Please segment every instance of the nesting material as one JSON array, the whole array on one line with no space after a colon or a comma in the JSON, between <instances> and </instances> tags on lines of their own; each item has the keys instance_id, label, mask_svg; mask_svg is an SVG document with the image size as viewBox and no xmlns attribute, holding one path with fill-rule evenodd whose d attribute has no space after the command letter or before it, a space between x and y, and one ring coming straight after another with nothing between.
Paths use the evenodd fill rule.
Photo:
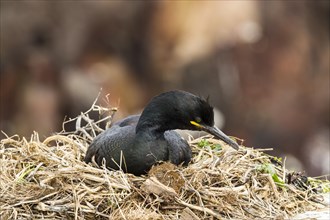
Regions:
<instances>
[{"instance_id":1,"label":"nesting material","mask_svg":"<svg viewBox=\"0 0 330 220\"><path fill-rule=\"evenodd\" d=\"M15 136L4 138L0 144L0 219L185 219L275 219L286 219L306 211L321 209L326 207L319 192L320 186L311 185L299 174L290 173L281 162L271 157L262 150L243 147L236 151L222 142L208 136L189 141L193 151L193 158L188 167L178 167L169 163L162 163L153 167L147 175L139 177L119 171L110 171L104 168L98 168L96 164L84 164L83 159L88 146L94 137L102 131L101 124L105 122L110 122L116 109L103 108L94 103L91 109L77 117L64 123L64 127L69 123L75 123L76 129L73 133L64 130L41 141L37 133L33 134L29 140ZM95 111L99 113L101 119L97 121L90 119L89 115ZM324 179L322 187L329 187L329 182Z\"/></svg>"}]
</instances>

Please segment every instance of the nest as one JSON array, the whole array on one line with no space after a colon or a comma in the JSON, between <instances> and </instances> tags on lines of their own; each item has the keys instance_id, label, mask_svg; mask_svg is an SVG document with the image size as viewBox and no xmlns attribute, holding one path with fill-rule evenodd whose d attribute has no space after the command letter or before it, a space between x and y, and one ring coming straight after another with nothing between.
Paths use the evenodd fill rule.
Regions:
<instances>
[{"instance_id":1,"label":"nest","mask_svg":"<svg viewBox=\"0 0 330 220\"><path fill-rule=\"evenodd\" d=\"M0 149L0 219L187 219L251 219L256 218L287 219L299 213L326 207L322 200L322 196L318 193L320 186L311 185L306 177L298 173L292 173L285 169L285 163L266 154L265 150L242 147L237 151L223 143L208 136L189 140L193 153L192 162L186 167L177 166L165 162L154 166L148 174L140 177L118 171L110 171L103 167L99 168L96 164L85 164L83 159L88 146L92 139L103 130L100 125L110 121L117 108L103 108L94 102L91 109L75 118L64 122L63 127L68 123L75 123L77 129L73 132L63 131L40 141L37 133L33 133L30 140L16 136L8 137L1 140ZM95 111L100 115L99 120L93 120L88 116ZM323 185L329 186L329 181L322 181Z\"/></svg>"}]
</instances>

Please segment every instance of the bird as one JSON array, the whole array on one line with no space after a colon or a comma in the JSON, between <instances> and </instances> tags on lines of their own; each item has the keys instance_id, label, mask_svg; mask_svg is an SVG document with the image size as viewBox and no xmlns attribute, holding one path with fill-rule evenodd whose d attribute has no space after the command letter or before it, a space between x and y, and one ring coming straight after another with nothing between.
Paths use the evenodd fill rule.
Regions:
<instances>
[{"instance_id":1,"label":"bird","mask_svg":"<svg viewBox=\"0 0 330 220\"><path fill-rule=\"evenodd\" d=\"M192 152L188 142L181 137L175 130L177 129L190 130L197 130L204 131L223 141L235 149L239 150L239 145L214 125L214 115L213 108L207 100L182 90L174 90L159 94L151 99L140 115L132 115L117 122L94 138L87 150L84 160L88 164L94 159L98 166L104 165L111 170L119 170L139 176L147 173L153 165L163 161L168 161L173 164L187 166L192 157Z\"/></svg>"}]
</instances>

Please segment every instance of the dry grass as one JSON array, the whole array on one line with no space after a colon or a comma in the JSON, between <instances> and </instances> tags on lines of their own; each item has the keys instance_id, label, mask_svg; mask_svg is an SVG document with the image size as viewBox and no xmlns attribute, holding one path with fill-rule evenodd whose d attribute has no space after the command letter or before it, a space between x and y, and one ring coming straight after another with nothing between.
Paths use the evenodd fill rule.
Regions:
<instances>
[{"instance_id":1,"label":"dry grass","mask_svg":"<svg viewBox=\"0 0 330 220\"><path fill-rule=\"evenodd\" d=\"M274 179L274 171L281 180L286 180L289 172L285 169L285 165L271 165L274 169L271 173L262 168L265 164L273 164L271 158L261 150L243 147L238 151L208 136L190 141L194 154L191 164L187 167L177 167L167 162L154 167L146 176L138 177L118 171L112 171L82 162L85 153L88 145L95 136L102 131L100 123L110 121L116 109L101 108L95 102L90 110L74 119L69 120L65 123L76 123L76 132L67 132L63 131L40 141L37 133L33 134L30 140L16 136L11 137L1 140L0 147L0 219L159 219L249 219L256 218L287 219L299 213L324 207L321 197L311 186L298 184L282 184ZM89 114L95 111L101 114L100 121L94 121L89 118ZM221 145L222 150L217 149Z\"/></svg>"}]
</instances>

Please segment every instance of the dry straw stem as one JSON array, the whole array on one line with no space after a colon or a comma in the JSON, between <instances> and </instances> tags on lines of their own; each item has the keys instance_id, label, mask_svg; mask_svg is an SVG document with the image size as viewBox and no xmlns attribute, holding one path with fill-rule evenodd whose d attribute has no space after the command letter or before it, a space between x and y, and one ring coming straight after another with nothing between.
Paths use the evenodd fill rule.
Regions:
<instances>
[{"instance_id":1,"label":"dry straw stem","mask_svg":"<svg viewBox=\"0 0 330 220\"><path fill-rule=\"evenodd\" d=\"M94 164L84 164L83 159L87 148L92 139L103 130L100 125L105 122L109 125L116 108L105 108L97 105L95 101L90 109L76 118L67 120L62 127L69 123L75 123L77 129L73 132L62 131L41 141L37 133L33 133L30 139L21 138L16 135L0 140L0 219L123 219L287 219L299 213L325 207L322 203L321 196L310 188L303 189L291 184L280 185L274 181L271 175L260 171L260 165L272 163L270 157L261 150L243 147L236 151L223 143L208 136L189 141L193 151L193 158L188 167L175 166L169 163L163 163L152 168L148 175L139 177L119 171L109 171L103 167L99 168ZM288 172L283 166L276 165L275 169L278 176L284 178ZM101 117L97 120L93 120L88 116L93 112L98 112ZM200 147L199 143L206 142L205 146ZM222 149L214 149L220 144Z\"/></svg>"}]
</instances>

